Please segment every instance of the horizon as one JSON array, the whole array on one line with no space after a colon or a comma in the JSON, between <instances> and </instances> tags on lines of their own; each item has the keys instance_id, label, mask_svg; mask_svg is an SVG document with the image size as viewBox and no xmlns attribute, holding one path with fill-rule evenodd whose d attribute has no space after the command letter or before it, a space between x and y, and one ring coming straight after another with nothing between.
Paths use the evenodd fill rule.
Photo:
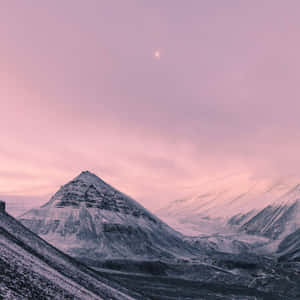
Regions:
<instances>
[{"instance_id":1,"label":"horizon","mask_svg":"<svg viewBox=\"0 0 300 300\"><path fill-rule=\"evenodd\" d=\"M250 178L263 181L300 178L299 138L300 126L299 78L300 22L298 15L300 3L296 1L283 2L267 0L238 3L230 0L225 3L191 1L187 4L180 1L141 1L111 2L91 1L87 4L53 1L46 3L21 2L13 0L0 3L0 15L4 25L0 27L1 45L0 100L2 113L0 121L1 144L0 149L0 195L11 207L16 204L28 208L41 205L63 185L87 168L111 185L132 197L152 211L172 201L199 191L208 182L234 174L236 190Z\"/></svg>"},{"instance_id":2,"label":"horizon","mask_svg":"<svg viewBox=\"0 0 300 300\"><path fill-rule=\"evenodd\" d=\"M80 176L86 174L94 176L115 189L136 200L152 213L156 213L164 215L164 211L179 201L196 199L202 195L207 194L225 193L225 198L221 195L211 203L214 207L216 215L223 217L249 211L253 209L264 209L268 204L273 204L288 192L300 185L300 178L295 176L274 178L255 178L246 174L229 174L226 176L206 179L197 186L187 186L182 193L178 193L177 198L171 199L157 206L148 206L138 199L120 189L96 174L88 170L80 171L80 172L62 184L54 191L46 195L37 196L7 195L2 195L0 199L6 203L6 210L15 217L20 217L26 212L35 208L39 208L47 203L59 190L62 187L73 181ZM259 202L251 203L245 203L245 201L240 201L244 208L238 207L225 212L224 208L234 201L235 197L245 196L250 193L254 193L256 196L252 196L252 200L259 200ZM261 196L279 186L282 191L274 199L267 197L258 199L257 195ZM220 215L220 209L224 211Z\"/></svg>"}]
</instances>

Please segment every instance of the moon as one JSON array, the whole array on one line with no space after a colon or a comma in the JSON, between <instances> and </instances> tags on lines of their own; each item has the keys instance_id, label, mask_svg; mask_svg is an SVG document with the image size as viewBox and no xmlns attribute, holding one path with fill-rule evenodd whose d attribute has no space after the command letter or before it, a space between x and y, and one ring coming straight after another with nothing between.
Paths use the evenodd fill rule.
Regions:
<instances>
[{"instance_id":1,"label":"moon","mask_svg":"<svg viewBox=\"0 0 300 300\"><path fill-rule=\"evenodd\" d=\"M159 50L155 50L154 53L154 58L159 60L161 56L161 54Z\"/></svg>"}]
</instances>

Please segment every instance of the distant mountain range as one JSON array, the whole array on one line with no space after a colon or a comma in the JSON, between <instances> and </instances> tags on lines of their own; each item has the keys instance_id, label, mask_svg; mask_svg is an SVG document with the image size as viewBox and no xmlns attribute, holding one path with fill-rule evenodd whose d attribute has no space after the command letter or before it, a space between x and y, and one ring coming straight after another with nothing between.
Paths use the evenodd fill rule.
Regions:
<instances>
[{"instance_id":1,"label":"distant mountain range","mask_svg":"<svg viewBox=\"0 0 300 300\"><path fill-rule=\"evenodd\" d=\"M235 253L260 247L270 243L272 252L276 251L279 244L284 238L300 228L300 189L295 180L255 180L251 178L239 176L240 184L239 188L235 188L236 176L225 177L214 182L208 190L203 190L199 195L173 202L158 212L163 219L179 231L174 230L131 198L111 186L90 172L85 171L65 185L44 205L37 209L32 209L18 218L25 226L58 248L72 256L88 261L114 259L134 259L138 260L171 259L184 259L188 257L199 257L212 250ZM184 238L183 233L194 238Z\"/></svg>"},{"instance_id":2,"label":"distant mountain range","mask_svg":"<svg viewBox=\"0 0 300 300\"><path fill-rule=\"evenodd\" d=\"M200 242L204 245L206 241L208 247L233 253L249 249L277 255L283 261L300 260L300 246L299 242L300 234L300 181L296 178L289 178L278 180L255 179L247 176L239 178L239 186L234 175L214 181L212 185L202 186L202 190L194 195L180 200L174 201L157 212L160 217L182 233L193 236L190 240L194 245ZM257 237L266 238L262 241Z\"/></svg>"}]
</instances>

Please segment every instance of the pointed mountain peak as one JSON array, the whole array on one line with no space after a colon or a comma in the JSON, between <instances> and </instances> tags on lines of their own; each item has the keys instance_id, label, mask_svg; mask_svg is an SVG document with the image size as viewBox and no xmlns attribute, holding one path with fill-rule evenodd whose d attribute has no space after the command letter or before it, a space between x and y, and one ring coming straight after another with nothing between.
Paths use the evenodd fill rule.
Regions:
<instances>
[{"instance_id":1,"label":"pointed mountain peak","mask_svg":"<svg viewBox=\"0 0 300 300\"><path fill-rule=\"evenodd\" d=\"M88 171L82 171L79 175L59 189L48 202L40 208L45 209L51 208L58 209L65 208L78 209L82 208L91 209L97 209L103 212L109 212L120 215L138 217L143 217L155 223L159 221L155 217L136 201L116 189L101 179L96 175Z\"/></svg>"},{"instance_id":2,"label":"pointed mountain peak","mask_svg":"<svg viewBox=\"0 0 300 300\"><path fill-rule=\"evenodd\" d=\"M87 170L86 171L82 171L76 178L77 179L87 179L91 178L95 179L96 178L101 180L98 176L91 172Z\"/></svg>"},{"instance_id":3,"label":"pointed mountain peak","mask_svg":"<svg viewBox=\"0 0 300 300\"><path fill-rule=\"evenodd\" d=\"M78 181L82 181L87 184L93 185L94 184L98 185L101 184L101 185L106 184L107 186L107 183L103 181L103 180L93 173L89 171L82 171L78 176L74 178L71 182Z\"/></svg>"},{"instance_id":4,"label":"pointed mountain peak","mask_svg":"<svg viewBox=\"0 0 300 300\"><path fill-rule=\"evenodd\" d=\"M86 171L83 171L79 174L82 175L88 175L86 176L92 175L96 175L88 170L84 170Z\"/></svg>"}]
</instances>

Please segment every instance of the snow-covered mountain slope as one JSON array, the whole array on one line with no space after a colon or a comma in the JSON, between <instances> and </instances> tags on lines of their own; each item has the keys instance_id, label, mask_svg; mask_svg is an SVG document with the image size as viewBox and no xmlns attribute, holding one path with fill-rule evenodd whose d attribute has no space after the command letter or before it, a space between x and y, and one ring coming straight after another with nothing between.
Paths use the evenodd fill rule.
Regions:
<instances>
[{"instance_id":1,"label":"snow-covered mountain slope","mask_svg":"<svg viewBox=\"0 0 300 300\"><path fill-rule=\"evenodd\" d=\"M2 210L0 213L0 298L3 299L134 299L135 297L127 296L128 291L115 284L111 287L107 279L102 278L99 274L79 263L55 248L26 228L19 222Z\"/></svg>"},{"instance_id":2,"label":"snow-covered mountain slope","mask_svg":"<svg viewBox=\"0 0 300 300\"><path fill-rule=\"evenodd\" d=\"M171 225L177 230L185 234L192 235L217 233L232 234L235 230L234 226L237 227L243 226L260 212L269 206L275 207L281 205L293 205L297 197L295 190L299 181L298 178L274 179L256 179L246 175L231 176L216 180L200 187L198 193L184 199L178 200L161 209L157 212L158 216Z\"/></svg>"},{"instance_id":3,"label":"snow-covered mountain slope","mask_svg":"<svg viewBox=\"0 0 300 300\"><path fill-rule=\"evenodd\" d=\"M280 243L278 248L277 253L280 257L281 262L282 261L300 261L300 228L294 232L290 234Z\"/></svg>"},{"instance_id":4,"label":"snow-covered mountain slope","mask_svg":"<svg viewBox=\"0 0 300 300\"><path fill-rule=\"evenodd\" d=\"M243 219L243 216L236 216L230 220L230 224L238 224L242 229L248 233L253 234L262 235L270 238L276 240L281 240L288 235L300 228L300 185L296 185L288 191L274 201L266 207L250 218Z\"/></svg>"},{"instance_id":5,"label":"snow-covered mountain slope","mask_svg":"<svg viewBox=\"0 0 300 300\"><path fill-rule=\"evenodd\" d=\"M279 205L269 205L246 222L242 224L241 229L250 234L261 235L270 238L274 240L278 240L282 239L289 234L298 228L300 228L300 201L298 200L292 204L288 205L283 204Z\"/></svg>"},{"instance_id":6,"label":"snow-covered mountain slope","mask_svg":"<svg viewBox=\"0 0 300 300\"><path fill-rule=\"evenodd\" d=\"M182 240L181 234L172 229L144 208L134 200L115 189L90 172L86 171L82 173L70 182L62 187L46 204L39 208L31 210L20 217L21 222L26 226L49 242L72 256L93 259L129 258L140 259L147 259L184 257L199 253L190 244Z\"/></svg>"}]
</instances>

